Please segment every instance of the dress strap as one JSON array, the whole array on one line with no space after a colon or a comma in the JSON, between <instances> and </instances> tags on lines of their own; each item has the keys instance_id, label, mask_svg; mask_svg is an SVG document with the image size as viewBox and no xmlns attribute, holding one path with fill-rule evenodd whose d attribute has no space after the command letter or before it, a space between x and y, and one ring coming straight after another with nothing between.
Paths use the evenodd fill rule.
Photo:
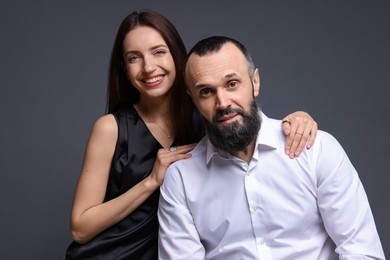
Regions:
<instances>
[{"instance_id":1,"label":"dress strap","mask_svg":"<svg viewBox=\"0 0 390 260\"><path fill-rule=\"evenodd\" d=\"M117 146L119 146L123 148L127 147L128 139L128 125L127 118L128 120L127 112L128 114L127 110L121 109L120 110L114 113L113 114L115 118L118 125L118 133Z\"/></svg>"}]
</instances>

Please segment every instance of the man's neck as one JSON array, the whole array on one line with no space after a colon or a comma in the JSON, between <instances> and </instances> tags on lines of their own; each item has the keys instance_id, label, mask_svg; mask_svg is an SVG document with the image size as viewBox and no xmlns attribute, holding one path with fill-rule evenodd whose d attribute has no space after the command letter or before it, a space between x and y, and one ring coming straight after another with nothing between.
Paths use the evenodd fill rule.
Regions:
<instances>
[{"instance_id":1,"label":"man's neck","mask_svg":"<svg viewBox=\"0 0 390 260\"><path fill-rule=\"evenodd\" d=\"M256 137L244 150L232 153L230 154L241 159L245 161L249 164L251 160L254 153L254 151L256 143Z\"/></svg>"}]
</instances>

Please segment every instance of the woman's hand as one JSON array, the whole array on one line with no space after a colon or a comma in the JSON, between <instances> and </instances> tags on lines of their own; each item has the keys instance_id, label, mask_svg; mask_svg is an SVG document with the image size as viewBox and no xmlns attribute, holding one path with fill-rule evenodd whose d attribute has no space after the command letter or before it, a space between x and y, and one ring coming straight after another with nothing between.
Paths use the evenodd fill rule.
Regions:
<instances>
[{"instance_id":1,"label":"woman's hand","mask_svg":"<svg viewBox=\"0 0 390 260\"><path fill-rule=\"evenodd\" d=\"M162 183L167 169L170 164L176 161L188 158L192 155L187 153L194 148L196 144L190 144L186 145L174 147L171 147L167 149L159 149L156 160L150 176L149 176L153 183L159 187Z\"/></svg>"},{"instance_id":2,"label":"woman's hand","mask_svg":"<svg viewBox=\"0 0 390 260\"><path fill-rule=\"evenodd\" d=\"M282 127L284 132L287 136L285 148L285 152L290 158L294 158L299 156L303 150L306 144L306 149L310 149L314 143L318 129L318 125L308 113L301 111L297 111L283 118L282 123Z\"/></svg>"}]
</instances>

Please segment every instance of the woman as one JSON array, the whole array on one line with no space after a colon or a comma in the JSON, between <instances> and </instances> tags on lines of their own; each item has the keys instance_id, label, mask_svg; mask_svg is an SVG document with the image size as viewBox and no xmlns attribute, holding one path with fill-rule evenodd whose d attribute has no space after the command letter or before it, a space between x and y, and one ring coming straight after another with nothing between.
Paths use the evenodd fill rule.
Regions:
<instances>
[{"instance_id":1,"label":"woman","mask_svg":"<svg viewBox=\"0 0 390 260\"><path fill-rule=\"evenodd\" d=\"M185 46L173 25L164 17L152 11L144 11L139 13L135 12L126 17L120 26L115 41L110 62L107 113L96 121L91 132L80 177L75 194L71 218L71 226L72 236L75 241L69 247L66 254L67 259L157 259L157 239L158 229L157 210L160 186L163 180L166 169L172 162L190 157L189 152L204 134L199 116L186 92L183 75L186 52ZM295 151L300 140L298 150L302 149L310 135L309 146L313 143L317 128L316 123L305 113L298 113L296 117L292 115L287 117L286 129L299 130L304 135L289 136L290 151Z\"/></svg>"}]
</instances>

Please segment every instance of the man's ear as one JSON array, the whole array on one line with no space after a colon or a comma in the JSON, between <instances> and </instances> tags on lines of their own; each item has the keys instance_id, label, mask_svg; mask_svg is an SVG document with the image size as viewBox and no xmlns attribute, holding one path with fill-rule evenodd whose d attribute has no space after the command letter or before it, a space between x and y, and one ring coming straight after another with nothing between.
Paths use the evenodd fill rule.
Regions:
<instances>
[{"instance_id":1,"label":"man's ear","mask_svg":"<svg viewBox=\"0 0 390 260\"><path fill-rule=\"evenodd\" d=\"M187 88L186 90L187 94L191 97L192 101L193 103L194 101L193 97L189 89Z\"/></svg>"},{"instance_id":2,"label":"man's ear","mask_svg":"<svg viewBox=\"0 0 390 260\"><path fill-rule=\"evenodd\" d=\"M253 93L255 98L256 97L259 95L260 89L260 77L258 68L256 68L254 72L252 83L254 88Z\"/></svg>"}]
</instances>

